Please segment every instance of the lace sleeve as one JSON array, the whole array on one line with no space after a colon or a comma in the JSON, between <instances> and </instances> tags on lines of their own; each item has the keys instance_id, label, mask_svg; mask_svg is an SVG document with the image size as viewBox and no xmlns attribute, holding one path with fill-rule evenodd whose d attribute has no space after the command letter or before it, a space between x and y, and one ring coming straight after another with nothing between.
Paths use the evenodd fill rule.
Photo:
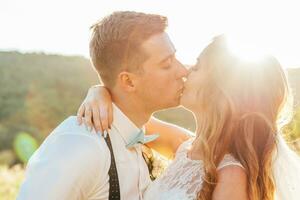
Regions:
<instances>
[{"instance_id":1,"label":"lace sleeve","mask_svg":"<svg viewBox=\"0 0 300 200\"><path fill-rule=\"evenodd\" d=\"M182 154L186 154L187 150L190 148L191 148L192 143L194 140L194 138L191 138L181 144L178 148L176 152L175 157L177 157Z\"/></svg>"},{"instance_id":2,"label":"lace sleeve","mask_svg":"<svg viewBox=\"0 0 300 200\"><path fill-rule=\"evenodd\" d=\"M241 163L235 159L232 155L228 154L226 155L225 155L223 159L219 165L217 169L218 170L219 170L227 166L238 166L242 168L243 169L245 169Z\"/></svg>"}]
</instances>

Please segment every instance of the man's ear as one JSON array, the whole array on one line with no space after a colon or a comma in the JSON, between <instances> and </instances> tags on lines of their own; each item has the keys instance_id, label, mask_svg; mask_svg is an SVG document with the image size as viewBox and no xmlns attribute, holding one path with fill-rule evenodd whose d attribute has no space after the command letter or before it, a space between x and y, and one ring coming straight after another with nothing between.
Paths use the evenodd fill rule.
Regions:
<instances>
[{"instance_id":1,"label":"man's ear","mask_svg":"<svg viewBox=\"0 0 300 200\"><path fill-rule=\"evenodd\" d=\"M120 85L125 91L132 92L136 90L137 79L137 75L129 72L124 71L126 72L121 72L118 76L118 80L120 84Z\"/></svg>"}]
</instances>

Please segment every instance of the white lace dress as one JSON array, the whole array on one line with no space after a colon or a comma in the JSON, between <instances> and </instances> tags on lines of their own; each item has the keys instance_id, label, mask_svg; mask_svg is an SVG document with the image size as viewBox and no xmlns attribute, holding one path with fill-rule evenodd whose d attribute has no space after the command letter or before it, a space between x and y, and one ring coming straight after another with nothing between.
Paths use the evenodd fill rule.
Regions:
<instances>
[{"instance_id":1,"label":"white lace dress","mask_svg":"<svg viewBox=\"0 0 300 200\"><path fill-rule=\"evenodd\" d=\"M194 139L191 139L181 144L177 151L174 161L169 165L165 172L150 185L144 194L144 200L193 200L197 199L197 194L200 190L202 186L204 173L203 168L203 164L201 160L192 160L187 157L187 153L191 146ZM228 153L218 167L220 169L226 166L231 165L235 165L239 166L243 168L243 166Z\"/></svg>"}]
</instances>

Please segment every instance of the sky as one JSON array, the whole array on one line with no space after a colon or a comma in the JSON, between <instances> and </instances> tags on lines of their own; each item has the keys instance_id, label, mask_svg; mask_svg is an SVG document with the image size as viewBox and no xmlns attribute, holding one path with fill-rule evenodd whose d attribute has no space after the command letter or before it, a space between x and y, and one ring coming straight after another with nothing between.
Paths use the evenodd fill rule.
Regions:
<instances>
[{"instance_id":1,"label":"sky","mask_svg":"<svg viewBox=\"0 0 300 200\"><path fill-rule=\"evenodd\" d=\"M90 33L89 27L98 20L114 11L129 10L161 14L167 16L169 20L169 27L167 31L176 47L177 51L177 57L185 64L193 64L201 51L214 36L223 33L229 34L236 44L246 44L259 51L271 53L276 56L284 67L300 67L300 10L297 1L285 0L253 0L249 1L235 0L218 1L214 0L177 0L93 0L0 0L0 51L17 50L23 52L43 52L51 54L78 55L89 57L88 48Z\"/></svg>"}]
</instances>

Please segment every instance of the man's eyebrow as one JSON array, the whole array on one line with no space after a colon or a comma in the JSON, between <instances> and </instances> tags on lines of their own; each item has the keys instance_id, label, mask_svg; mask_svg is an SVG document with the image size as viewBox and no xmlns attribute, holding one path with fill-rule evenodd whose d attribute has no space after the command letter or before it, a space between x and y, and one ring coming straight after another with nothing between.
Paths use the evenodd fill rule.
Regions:
<instances>
[{"instance_id":1,"label":"man's eyebrow","mask_svg":"<svg viewBox=\"0 0 300 200\"><path fill-rule=\"evenodd\" d=\"M159 64L161 64L165 62L169 59L171 58L175 55L176 51L176 49L173 53L167 56L160 61L159 60Z\"/></svg>"}]
</instances>

